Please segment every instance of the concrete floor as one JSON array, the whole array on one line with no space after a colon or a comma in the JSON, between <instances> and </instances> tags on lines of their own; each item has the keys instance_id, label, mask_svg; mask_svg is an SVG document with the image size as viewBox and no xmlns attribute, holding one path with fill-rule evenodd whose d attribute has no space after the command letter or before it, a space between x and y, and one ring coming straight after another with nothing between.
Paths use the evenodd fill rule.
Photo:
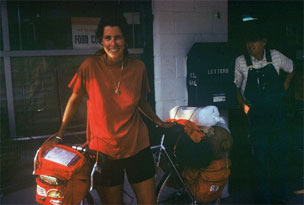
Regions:
<instances>
[{"instance_id":1,"label":"concrete floor","mask_svg":"<svg viewBox=\"0 0 304 205\"><path fill-rule=\"evenodd\" d=\"M33 181L31 185L28 185L28 186L21 189L16 189L16 190L6 194L0 198L0 204L6 205L7 204L36 204L35 199L35 191L36 187L34 181ZM234 190L228 197L221 200L221 204L253 204L250 192L251 193L249 188L242 187L242 189L240 190ZM128 184L125 189L124 199L125 203L126 204L131 205L135 205L136 203L136 199L134 199L134 197L133 193L130 188ZM304 204L304 201L303 194L295 195L295 194L290 197L290 198L287 203L288 204L292 204L297 205ZM98 202L98 200L96 197L96 201Z\"/></svg>"}]
</instances>

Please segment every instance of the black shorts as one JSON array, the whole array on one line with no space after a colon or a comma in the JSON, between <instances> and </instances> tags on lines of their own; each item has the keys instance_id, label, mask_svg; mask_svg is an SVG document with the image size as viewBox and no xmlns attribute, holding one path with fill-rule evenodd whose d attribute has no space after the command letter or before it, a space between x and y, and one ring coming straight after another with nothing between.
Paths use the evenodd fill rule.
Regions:
<instances>
[{"instance_id":1,"label":"black shorts","mask_svg":"<svg viewBox=\"0 0 304 205\"><path fill-rule=\"evenodd\" d=\"M128 178L129 183L134 184L132 183L137 183L142 182L148 179L153 177L155 173L154 161L150 147L147 147L135 155L128 158L121 159L115 160L111 159L106 155L102 154L102 156L98 163L100 168L95 173L94 178L94 182L96 185L107 186L113 186L120 185L124 183L124 177L125 171Z\"/></svg>"}]
</instances>

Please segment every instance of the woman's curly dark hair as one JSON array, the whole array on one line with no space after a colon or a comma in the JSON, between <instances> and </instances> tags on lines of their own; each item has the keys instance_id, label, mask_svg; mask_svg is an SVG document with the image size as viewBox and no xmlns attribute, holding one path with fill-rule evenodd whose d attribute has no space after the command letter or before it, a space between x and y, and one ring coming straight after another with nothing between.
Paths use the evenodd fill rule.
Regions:
<instances>
[{"instance_id":1,"label":"woman's curly dark hair","mask_svg":"<svg viewBox=\"0 0 304 205\"><path fill-rule=\"evenodd\" d=\"M118 26L120 29L124 37L127 46L130 38L130 36L128 26L128 25L125 18L121 12L116 12L109 15L105 15L101 16L96 33L96 35L100 43L101 43L103 35L104 29L104 27L109 26ZM103 48L96 52L96 54L103 54L105 53ZM128 51L126 46L124 53L126 55L128 55Z\"/></svg>"}]
</instances>

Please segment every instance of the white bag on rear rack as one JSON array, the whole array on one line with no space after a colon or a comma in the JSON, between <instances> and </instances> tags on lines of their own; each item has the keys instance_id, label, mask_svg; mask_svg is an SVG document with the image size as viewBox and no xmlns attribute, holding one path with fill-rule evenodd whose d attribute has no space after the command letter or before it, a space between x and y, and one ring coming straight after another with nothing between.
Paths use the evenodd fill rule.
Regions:
<instances>
[{"instance_id":1,"label":"white bag on rear rack","mask_svg":"<svg viewBox=\"0 0 304 205\"><path fill-rule=\"evenodd\" d=\"M170 118L173 119L184 119L189 120L195 123L200 126L213 126L218 123L222 123L225 124L225 120L221 117L218 109L216 106L210 105L211 106L199 107L178 106L176 106L170 110Z\"/></svg>"}]
</instances>

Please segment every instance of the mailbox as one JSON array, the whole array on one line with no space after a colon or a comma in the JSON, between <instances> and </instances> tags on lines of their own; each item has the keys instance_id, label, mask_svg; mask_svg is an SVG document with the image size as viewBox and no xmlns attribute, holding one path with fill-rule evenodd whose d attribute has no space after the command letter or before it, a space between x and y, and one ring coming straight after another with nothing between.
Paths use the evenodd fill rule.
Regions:
<instances>
[{"instance_id":1,"label":"mailbox","mask_svg":"<svg viewBox=\"0 0 304 205\"><path fill-rule=\"evenodd\" d=\"M187 78L188 100L188 106L200 106L213 105L223 109L229 109L237 106L236 100L234 80L234 65L235 57L232 47L227 43L195 43L192 47L188 54L187 63Z\"/></svg>"}]
</instances>

